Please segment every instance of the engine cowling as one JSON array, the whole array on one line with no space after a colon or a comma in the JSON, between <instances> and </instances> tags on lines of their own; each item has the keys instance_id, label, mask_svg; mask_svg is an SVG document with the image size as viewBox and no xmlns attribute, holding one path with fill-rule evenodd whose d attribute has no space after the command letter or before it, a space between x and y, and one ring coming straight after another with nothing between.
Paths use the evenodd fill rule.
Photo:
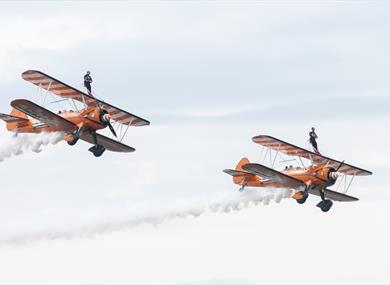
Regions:
<instances>
[{"instance_id":1,"label":"engine cowling","mask_svg":"<svg viewBox=\"0 0 390 285\"><path fill-rule=\"evenodd\" d=\"M334 168L330 167L325 167L316 172L316 177L324 181L326 181L326 187L334 185L339 175L339 174Z\"/></svg>"}]
</instances>

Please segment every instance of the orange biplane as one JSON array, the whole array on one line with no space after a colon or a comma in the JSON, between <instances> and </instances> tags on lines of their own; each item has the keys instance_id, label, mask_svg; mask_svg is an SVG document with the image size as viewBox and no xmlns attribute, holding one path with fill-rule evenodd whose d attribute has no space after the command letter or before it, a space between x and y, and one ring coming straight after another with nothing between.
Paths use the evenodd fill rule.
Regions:
<instances>
[{"instance_id":1,"label":"orange biplane","mask_svg":"<svg viewBox=\"0 0 390 285\"><path fill-rule=\"evenodd\" d=\"M242 158L234 170L230 169L222 170L233 177L233 182L241 186L240 191L243 191L245 186L286 188L294 190L293 198L300 204L304 203L310 194L316 195L321 197L321 202L316 205L325 213L332 207L334 201L355 201L359 199L345 194L348 190L355 176L361 176L372 175L372 172L324 156L307 150L267 135L260 135L252 138L252 141L263 146L266 151L264 157L269 157L271 162L271 167L255 163L250 163L247 158ZM295 156L299 159L292 159L300 163L299 167L287 166L280 171L273 169L276 159L281 154ZM335 185L338 178L340 178L344 181L339 181L336 191L328 189L328 187ZM344 189L343 193L337 191L343 183ZM308 160L310 164L306 166L301 158ZM286 162L290 160L284 160L281 162Z\"/></svg>"},{"instance_id":2,"label":"orange biplane","mask_svg":"<svg viewBox=\"0 0 390 285\"><path fill-rule=\"evenodd\" d=\"M9 131L20 133L65 132L64 140L70 145L75 145L79 139L83 140L94 145L89 150L97 157L101 156L105 150L117 152L132 152L136 149L126 145L121 142L130 126L140 126L149 125L150 122L109 104L68 85L42 72L33 70L29 70L22 73L22 78L36 85L42 90L46 90L45 99L49 93L62 97L61 101L68 101L75 110L65 111L59 111L57 114L30 101L22 99L12 100L11 105L13 108L10 115L0 113L0 118L6 122L6 126ZM115 139L97 133L97 131L105 128L108 127ZM117 133L120 129L120 134L119 139ZM117 124L116 131L113 124Z\"/></svg>"}]
</instances>

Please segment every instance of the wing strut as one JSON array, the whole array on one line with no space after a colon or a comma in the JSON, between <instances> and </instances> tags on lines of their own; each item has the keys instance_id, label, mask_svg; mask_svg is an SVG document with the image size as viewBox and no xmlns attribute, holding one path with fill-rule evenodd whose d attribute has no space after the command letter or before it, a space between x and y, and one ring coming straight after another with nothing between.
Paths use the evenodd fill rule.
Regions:
<instances>
[{"instance_id":1,"label":"wing strut","mask_svg":"<svg viewBox=\"0 0 390 285\"><path fill-rule=\"evenodd\" d=\"M121 143L124 138L129 128L129 126L132 124L128 124L123 134L123 137L122 135L119 141L120 141Z\"/></svg>"}]
</instances>

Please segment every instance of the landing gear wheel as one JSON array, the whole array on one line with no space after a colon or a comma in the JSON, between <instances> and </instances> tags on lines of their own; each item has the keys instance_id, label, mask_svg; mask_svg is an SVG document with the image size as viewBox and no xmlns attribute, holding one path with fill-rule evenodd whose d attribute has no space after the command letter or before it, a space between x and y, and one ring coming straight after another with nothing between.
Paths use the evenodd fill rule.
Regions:
<instances>
[{"instance_id":1,"label":"landing gear wheel","mask_svg":"<svg viewBox=\"0 0 390 285\"><path fill-rule=\"evenodd\" d=\"M245 188L244 184L243 187L242 185L239 189L239 192L243 192Z\"/></svg>"},{"instance_id":2,"label":"landing gear wheel","mask_svg":"<svg viewBox=\"0 0 390 285\"><path fill-rule=\"evenodd\" d=\"M333 204L334 203L330 200L324 200L320 202L317 204L317 208L318 207L324 212L328 212L332 206Z\"/></svg>"},{"instance_id":3,"label":"landing gear wheel","mask_svg":"<svg viewBox=\"0 0 390 285\"><path fill-rule=\"evenodd\" d=\"M296 200L298 204L304 204L306 202L307 198L304 198Z\"/></svg>"},{"instance_id":4,"label":"landing gear wheel","mask_svg":"<svg viewBox=\"0 0 390 285\"><path fill-rule=\"evenodd\" d=\"M106 149L101 145L96 145L98 146L94 146L89 149L89 151L91 151L95 157L99 157L103 154Z\"/></svg>"},{"instance_id":5,"label":"landing gear wheel","mask_svg":"<svg viewBox=\"0 0 390 285\"><path fill-rule=\"evenodd\" d=\"M297 199L297 201L296 199L297 203L302 204L304 204L306 201L308 197L309 196L307 191L300 191L297 193L301 193L302 197L301 199Z\"/></svg>"},{"instance_id":6,"label":"landing gear wheel","mask_svg":"<svg viewBox=\"0 0 390 285\"><path fill-rule=\"evenodd\" d=\"M79 136L76 134L72 134L72 141L67 141L68 145L72 146L76 144L79 139Z\"/></svg>"}]
</instances>

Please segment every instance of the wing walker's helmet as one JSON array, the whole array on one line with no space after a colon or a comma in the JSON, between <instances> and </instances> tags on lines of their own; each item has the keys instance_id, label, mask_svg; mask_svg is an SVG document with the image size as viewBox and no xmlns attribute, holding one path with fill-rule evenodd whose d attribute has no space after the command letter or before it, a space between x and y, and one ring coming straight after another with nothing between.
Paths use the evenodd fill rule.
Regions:
<instances>
[{"instance_id":1,"label":"wing walker's helmet","mask_svg":"<svg viewBox=\"0 0 390 285\"><path fill-rule=\"evenodd\" d=\"M91 72L89 71L85 72L89 75Z\"/></svg>"}]
</instances>

